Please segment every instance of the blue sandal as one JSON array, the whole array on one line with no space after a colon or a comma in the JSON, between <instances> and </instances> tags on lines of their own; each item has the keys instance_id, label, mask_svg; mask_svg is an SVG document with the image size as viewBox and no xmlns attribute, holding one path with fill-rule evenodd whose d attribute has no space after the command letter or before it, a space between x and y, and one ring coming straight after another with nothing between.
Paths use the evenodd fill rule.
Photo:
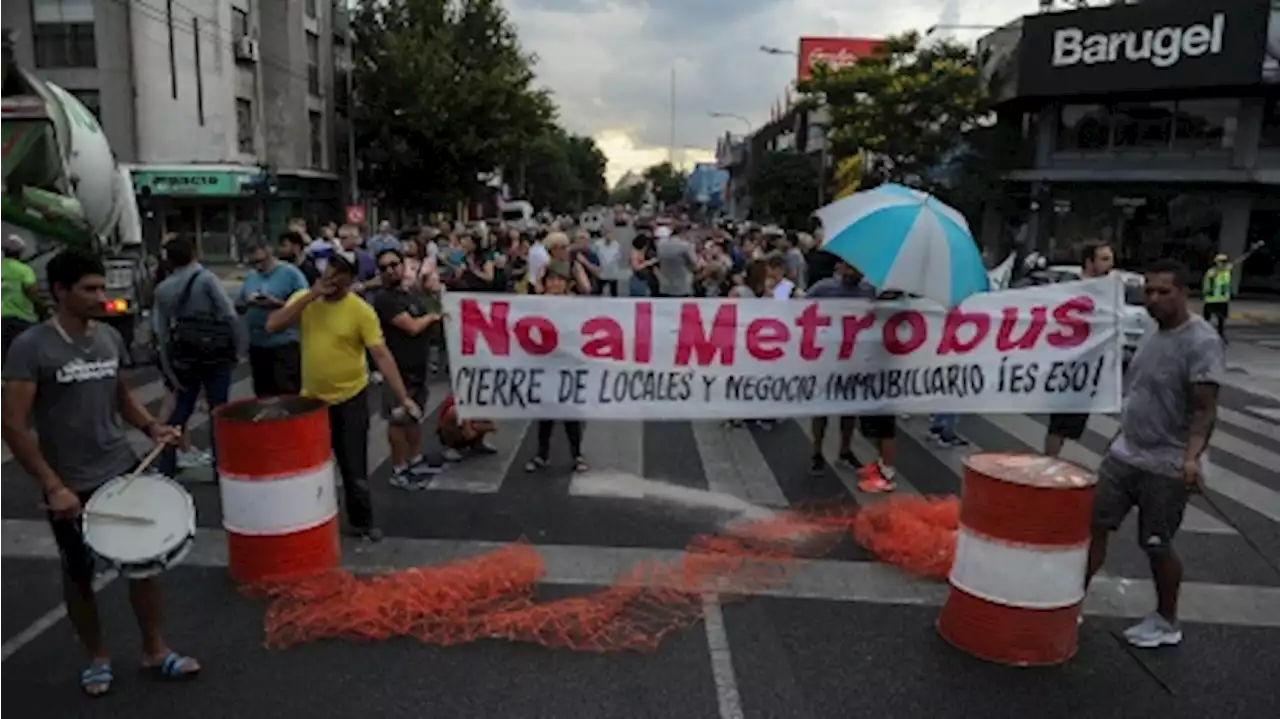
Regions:
<instances>
[{"instance_id":1,"label":"blue sandal","mask_svg":"<svg viewBox=\"0 0 1280 719\"><path fill-rule=\"evenodd\" d=\"M168 681L185 680L195 678L200 672L200 667L194 658L182 655L171 650L159 664L149 665L143 665L143 671L150 674L157 679ZM188 668L194 665L194 669Z\"/></svg>"},{"instance_id":2,"label":"blue sandal","mask_svg":"<svg viewBox=\"0 0 1280 719\"><path fill-rule=\"evenodd\" d=\"M88 696L96 698L106 695L110 691L114 678L110 663L94 663L82 671L80 675L80 685L83 692ZM90 687L102 687L96 691L91 690Z\"/></svg>"}]
</instances>

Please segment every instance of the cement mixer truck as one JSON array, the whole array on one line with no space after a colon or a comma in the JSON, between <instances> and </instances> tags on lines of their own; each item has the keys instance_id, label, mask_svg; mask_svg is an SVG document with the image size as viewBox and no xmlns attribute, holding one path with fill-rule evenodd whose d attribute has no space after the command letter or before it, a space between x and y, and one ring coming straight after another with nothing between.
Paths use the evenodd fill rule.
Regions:
<instances>
[{"instance_id":1,"label":"cement mixer truck","mask_svg":"<svg viewBox=\"0 0 1280 719\"><path fill-rule=\"evenodd\" d=\"M82 247L102 255L106 269L107 298L101 312L102 319L115 326L131 344L146 284L141 225L129 170L120 167L95 116L74 95L23 70L14 63L10 37L4 37L3 77L0 88L3 103L2 122L3 185L2 204L3 233L21 235L27 244L28 260L37 273L43 292L48 291L44 268L49 258L64 246Z\"/></svg>"}]
</instances>

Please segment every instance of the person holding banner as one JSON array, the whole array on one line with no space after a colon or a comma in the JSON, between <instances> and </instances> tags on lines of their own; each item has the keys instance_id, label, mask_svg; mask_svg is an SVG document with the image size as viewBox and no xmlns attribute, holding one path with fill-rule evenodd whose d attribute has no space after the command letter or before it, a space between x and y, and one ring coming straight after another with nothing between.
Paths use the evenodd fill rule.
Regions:
<instances>
[{"instance_id":1,"label":"person holding banner","mask_svg":"<svg viewBox=\"0 0 1280 719\"><path fill-rule=\"evenodd\" d=\"M575 266L572 270L568 262L553 259L547 266L543 281L543 295L562 296L571 294L569 290L571 278L575 271L582 273L581 266ZM551 420L539 420L537 427L537 446L536 455L525 466L526 472L535 472L544 469L549 463L550 443L555 421ZM580 473L587 471L588 467L582 452L583 422L572 420L563 420L563 425L574 463L573 472ZM562 233L553 233L548 239L548 245L552 244L552 238L557 238L556 245L567 249L568 241ZM580 294L590 295L590 283L581 277L579 287L583 290ZM563 246L558 242L564 240Z\"/></svg>"},{"instance_id":2,"label":"person holding banner","mask_svg":"<svg viewBox=\"0 0 1280 719\"><path fill-rule=\"evenodd\" d=\"M1089 417L1088 413L1054 413L1049 416L1048 426L1044 442L1044 454L1051 457L1058 457L1062 451L1067 439L1079 441L1087 428ZM1114 252L1110 245L1100 242L1090 242L1085 245L1081 254L1082 277L1086 279L1106 276L1113 270L1115 262Z\"/></svg>"},{"instance_id":3,"label":"person holding banner","mask_svg":"<svg viewBox=\"0 0 1280 719\"><path fill-rule=\"evenodd\" d=\"M835 258L833 276L817 281L806 293L806 298L856 298L871 299L875 297L875 291L863 281L863 274L846 262ZM812 474L819 475L825 473L826 463L822 448L829 418L822 416L811 419L812 453L810 469ZM840 416L840 449L836 462L849 467L857 467L857 461L852 451L852 441L858 418L853 415ZM815 254L830 255L818 249Z\"/></svg>"}]
</instances>

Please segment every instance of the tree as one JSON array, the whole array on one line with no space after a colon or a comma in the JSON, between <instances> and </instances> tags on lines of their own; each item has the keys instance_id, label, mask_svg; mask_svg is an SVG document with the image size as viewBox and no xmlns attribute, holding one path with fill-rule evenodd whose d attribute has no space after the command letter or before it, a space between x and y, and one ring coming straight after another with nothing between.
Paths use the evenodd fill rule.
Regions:
<instances>
[{"instance_id":1,"label":"tree","mask_svg":"<svg viewBox=\"0 0 1280 719\"><path fill-rule=\"evenodd\" d=\"M811 224L810 215L816 208L818 189L817 181L818 165L814 159L804 154L795 152L774 151L763 154L754 164L749 182L752 194L752 214L755 219L772 221L789 228L806 228Z\"/></svg>"},{"instance_id":2,"label":"tree","mask_svg":"<svg viewBox=\"0 0 1280 719\"><path fill-rule=\"evenodd\" d=\"M524 172L523 195L538 208L549 207L560 211L577 212L591 205L605 202L608 196L605 175L607 160L592 138L568 134L558 127L551 124L521 152Z\"/></svg>"},{"instance_id":3,"label":"tree","mask_svg":"<svg viewBox=\"0 0 1280 719\"><path fill-rule=\"evenodd\" d=\"M357 147L361 153L360 186L385 202L405 208L442 208L468 197L477 185L477 174L492 171L517 148L534 140L555 117L549 93L532 87L534 57L524 52L499 0L360 0L353 15L355 96L353 102Z\"/></svg>"},{"instance_id":4,"label":"tree","mask_svg":"<svg viewBox=\"0 0 1280 719\"><path fill-rule=\"evenodd\" d=\"M922 46L919 34L911 32L887 39L880 51L836 72L820 66L812 78L799 86L806 102L825 105L830 115L829 137L834 158L848 158L862 151L871 153L870 171L862 184L870 186L887 180L928 188L936 184L936 169L954 155L965 132L977 126L988 112L974 54L966 47L950 41Z\"/></svg>"},{"instance_id":5,"label":"tree","mask_svg":"<svg viewBox=\"0 0 1280 719\"><path fill-rule=\"evenodd\" d=\"M657 201L665 205L671 205L679 202L684 196L687 177L686 173L673 166L670 162L663 162L647 168L643 174L646 181L652 183L654 196Z\"/></svg>"}]
</instances>

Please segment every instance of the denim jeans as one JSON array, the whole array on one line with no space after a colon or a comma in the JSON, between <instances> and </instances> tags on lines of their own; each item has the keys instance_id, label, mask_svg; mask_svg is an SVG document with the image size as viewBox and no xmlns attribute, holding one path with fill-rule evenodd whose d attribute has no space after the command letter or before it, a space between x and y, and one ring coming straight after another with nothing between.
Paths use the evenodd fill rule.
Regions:
<instances>
[{"instance_id":1,"label":"denim jeans","mask_svg":"<svg viewBox=\"0 0 1280 719\"><path fill-rule=\"evenodd\" d=\"M184 387L176 392L174 408L166 423L172 426L184 428L195 410L198 399L203 390L211 412L228 401L234 365L227 364L200 370L180 379ZM170 447L163 452L158 461L157 470L168 477L175 477L177 473L177 463L176 448ZM214 431L210 430L210 452L216 457L216 448L214 444Z\"/></svg>"},{"instance_id":2,"label":"denim jeans","mask_svg":"<svg viewBox=\"0 0 1280 719\"><path fill-rule=\"evenodd\" d=\"M931 430L949 437L954 436L958 419L957 414L935 414L933 418Z\"/></svg>"}]
</instances>

